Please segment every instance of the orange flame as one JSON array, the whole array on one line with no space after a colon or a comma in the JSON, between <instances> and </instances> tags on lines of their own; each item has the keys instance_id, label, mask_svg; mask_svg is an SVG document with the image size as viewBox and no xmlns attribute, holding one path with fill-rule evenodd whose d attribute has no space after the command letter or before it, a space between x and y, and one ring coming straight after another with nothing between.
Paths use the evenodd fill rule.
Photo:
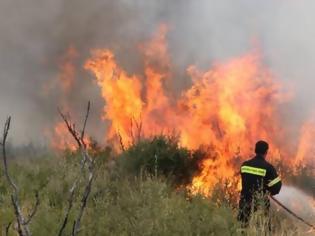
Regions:
<instances>
[{"instance_id":1,"label":"orange flame","mask_svg":"<svg viewBox=\"0 0 315 236\"><path fill-rule=\"evenodd\" d=\"M218 180L230 178L234 176L236 172L232 158L237 156L247 157L251 154L252 146L257 139L265 139L272 143L272 153L274 158L279 148L278 144L281 139L282 132L277 111L279 105L288 99L286 94L282 94L280 85L268 70L260 62L259 53L250 53L239 58L233 59L223 64L218 64L206 72L201 72L194 66L190 66L187 70L193 81L191 88L183 92L181 97L175 101L168 95L165 89L165 84L171 76L170 65L165 36L168 29L163 25L156 36L141 49L144 53L145 80L134 75L130 77L116 62L113 54L108 50L98 50L92 52L92 58L86 62L85 68L93 72L102 91L102 96L106 103L103 116L111 122L110 132L107 134L107 138L111 138L119 131L125 145L130 144L130 120L141 120L143 136L147 136L165 130L175 130L180 133L180 144L193 150L203 145L212 145L216 151L201 164L203 168L201 174L195 177L192 184L193 188L202 187L204 193L211 191Z\"/></svg>"},{"instance_id":2,"label":"orange flame","mask_svg":"<svg viewBox=\"0 0 315 236\"><path fill-rule=\"evenodd\" d=\"M76 151L77 149L77 148L76 144L68 130L64 122L63 121L58 123L57 123L54 128L54 132L51 138L52 142L51 144L54 149L59 150L65 150Z\"/></svg>"},{"instance_id":3,"label":"orange flame","mask_svg":"<svg viewBox=\"0 0 315 236\"><path fill-rule=\"evenodd\" d=\"M146 137L162 132L179 132L179 140L181 145L191 149L202 147L210 149L208 156L200 165L202 169L201 173L194 178L190 187L193 192L200 191L204 194L209 194L220 180L237 179L238 169L241 161L250 157L253 153L253 144L260 139L264 139L271 144L270 157L272 161L280 159L280 150L289 165L304 160L306 151L310 148L308 144L314 135L308 134L309 129L302 130L302 139L296 155L288 152L286 145L283 141L286 135L285 129L281 127L281 120L279 108L284 102L288 102L290 96L282 91L282 85L266 66L261 63L259 52L254 51L222 63L216 63L209 70L201 71L194 65L188 67L187 72L191 79L192 83L191 87L184 91L178 99L174 98L168 88L169 83L172 78L171 62L166 41L167 27L163 24L151 41L140 46L144 61L144 71L143 76L129 75L117 62L113 53L107 49L101 49L93 50L91 58L86 61L84 68L92 72L101 91L101 95L106 104L103 110L103 119L110 122L109 130L105 137L107 139L113 139L119 135L124 147L132 144L135 138L134 133L139 131L139 135Z\"/></svg>"},{"instance_id":4,"label":"orange flame","mask_svg":"<svg viewBox=\"0 0 315 236\"><path fill-rule=\"evenodd\" d=\"M130 121L134 119L139 120L141 116L141 112L143 108L143 103L141 99L141 82L134 76L129 77L117 64L112 53L108 50L96 50L92 52L94 60L91 60L86 63L85 68L93 71L96 75L98 87L100 85L102 96L105 101L109 101L104 109L104 119L107 119L111 121L111 128L108 135L113 137L118 131L124 141L126 142L130 141Z\"/></svg>"},{"instance_id":5,"label":"orange flame","mask_svg":"<svg viewBox=\"0 0 315 236\"><path fill-rule=\"evenodd\" d=\"M50 136L52 149L53 148L56 150L62 151L67 150L74 151L78 150L78 145L74 139L74 138L70 133L64 121L61 121L55 125L53 134L51 135ZM87 136L84 137L84 142L87 148L91 148L91 138Z\"/></svg>"}]
</instances>

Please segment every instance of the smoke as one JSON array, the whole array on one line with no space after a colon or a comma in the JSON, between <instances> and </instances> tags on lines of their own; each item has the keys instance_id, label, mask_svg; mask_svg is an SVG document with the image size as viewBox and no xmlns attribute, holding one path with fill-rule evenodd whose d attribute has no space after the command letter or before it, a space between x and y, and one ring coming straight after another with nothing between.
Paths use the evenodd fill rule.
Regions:
<instances>
[{"instance_id":1,"label":"smoke","mask_svg":"<svg viewBox=\"0 0 315 236\"><path fill-rule=\"evenodd\" d=\"M32 142L45 142L45 129L53 128L50 125L58 119L57 108L66 99L67 106L72 108L76 115L83 113L86 102L92 99L93 111L89 128L93 136L102 137L99 118L103 106L97 86L89 79L91 75L81 69L92 48L109 48L115 52L120 63L129 73L138 73L142 68L141 57L138 51L139 43L147 40L162 22L169 26L168 40L171 57L178 78L174 84L177 89L187 87L190 83L184 72L187 65L194 64L204 68L215 62L241 55L257 47L261 51L263 60L284 83L295 89L296 103L290 109L288 120L297 120L307 115L313 108L315 101L313 94L314 83L315 44L313 39L315 35L315 17L313 13L315 2L308 0L296 1L292 0L280 1L237 0L233 1L223 0L219 1L209 0L178 0L174 1L162 0L149 1L143 0L107 0L103 1L89 0L36 0L22 1L15 0L11 1L0 1L0 123L9 114L13 116L12 141L17 144ZM65 95L52 82L58 77L60 60L71 44L76 48L79 56L72 62L78 70L74 87L69 95ZM46 84L53 84L48 91L43 91Z\"/></svg>"}]
</instances>

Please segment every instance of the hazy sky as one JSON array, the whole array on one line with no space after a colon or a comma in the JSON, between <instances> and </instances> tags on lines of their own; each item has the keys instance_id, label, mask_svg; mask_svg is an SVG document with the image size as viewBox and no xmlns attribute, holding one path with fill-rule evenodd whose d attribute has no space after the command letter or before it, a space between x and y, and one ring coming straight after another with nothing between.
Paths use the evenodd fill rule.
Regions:
<instances>
[{"instance_id":1,"label":"hazy sky","mask_svg":"<svg viewBox=\"0 0 315 236\"><path fill-rule=\"evenodd\" d=\"M131 73L137 71L140 67L137 45L150 37L160 23L167 23L170 29L168 39L172 60L177 68L183 68L193 63L203 67L209 66L215 60L222 60L241 55L251 50L255 45L260 47L264 63L268 65L280 79L295 89L297 110L292 113L312 111L315 104L314 90L315 86L315 13L315 0L216 0L97 0L0 0L0 123L9 114L13 116L14 121L11 135L16 143L38 142L44 140L43 130L58 119L56 110L61 98L60 91L52 89L49 93L43 94L43 85L56 78L60 59L70 44L78 48L79 56L75 62L80 69L91 48L100 47L107 47L115 51L120 62ZM102 104L97 87L87 79L90 75L81 70L78 75L78 83L67 99L74 110L80 114L89 98L94 103L93 110L91 131L96 137L101 135L97 130ZM187 84L187 77L178 77L177 84Z\"/></svg>"}]
</instances>

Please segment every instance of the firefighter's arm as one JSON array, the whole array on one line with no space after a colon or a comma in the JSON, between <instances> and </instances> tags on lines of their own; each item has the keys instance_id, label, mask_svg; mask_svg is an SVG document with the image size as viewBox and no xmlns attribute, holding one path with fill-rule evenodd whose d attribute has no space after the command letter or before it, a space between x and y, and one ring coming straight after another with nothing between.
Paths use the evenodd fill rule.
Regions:
<instances>
[{"instance_id":1,"label":"firefighter's arm","mask_svg":"<svg viewBox=\"0 0 315 236\"><path fill-rule=\"evenodd\" d=\"M274 167L272 166L271 165L268 171L267 169L267 188L271 195L275 195L279 193L281 188L282 184L281 180L276 171Z\"/></svg>"}]
</instances>

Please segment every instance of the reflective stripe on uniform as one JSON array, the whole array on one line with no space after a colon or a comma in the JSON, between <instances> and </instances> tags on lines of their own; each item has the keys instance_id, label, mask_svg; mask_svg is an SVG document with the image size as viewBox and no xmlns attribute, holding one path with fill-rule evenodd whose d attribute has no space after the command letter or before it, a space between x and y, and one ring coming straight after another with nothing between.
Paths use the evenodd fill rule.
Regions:
<instances>
[{"instance_id":1,"label":"reflective stripe on uniform","mask_svg":"<svg viewBox=\"0 0 315 236\"><path fill-rule=\"evenodd\" d=\"M241 173L245 173L261 176L265 176L266 174L266 169L259 168L248 166L242 166L241 169Z\"/></svg>"},{"instance_id":2,"label":"reflective stripe on uniform","mask_svg":"<svg viewBox=\"0 0 315 236\"><path fill-rule=\"evenodd\" d=\"M281 181L280 177L277 177L268 183L268 187L271 187Z\"/></svg>"}]
</instances>

